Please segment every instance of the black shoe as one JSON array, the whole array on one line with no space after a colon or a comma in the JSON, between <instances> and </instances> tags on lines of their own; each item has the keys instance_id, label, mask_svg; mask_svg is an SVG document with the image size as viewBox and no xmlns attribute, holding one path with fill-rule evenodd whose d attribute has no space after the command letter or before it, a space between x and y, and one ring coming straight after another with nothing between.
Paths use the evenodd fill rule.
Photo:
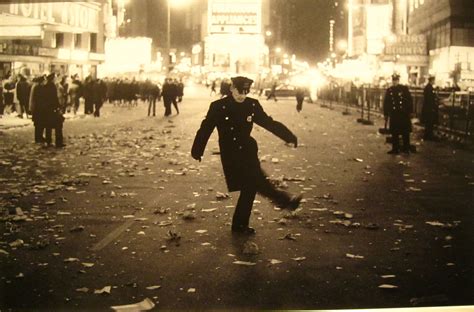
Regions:
<instances>
[{"instance_id":1,"label":"black shoe","mask_svg":"<svg viewBox=\"0 0 474 312\"><path fill-rule=\"evenodd\" d=\"M387 154L399 154L399 151L397 150L391 149L393 150L388 151Z\"/></svg>"},{"instance_id":2,"label":"black shoe","mask_svg":"<svg viewBox=\"0 0 474 312\"><path fill-rule=\"evenodd\" d=\"M66 144L62 144L64 143L60 144L56 144L55 147L58 148L62 148L66 147Z\"/></svg>"},{"instance_id":3,"label":"black shoe","mask_svg":"<svg viewBox=\"0 0 474 312\"><path fill-rule=\"evenodd\" d=\"M232 233L238 234L249 235L255 235L256 231L254 228L248 227L232 227Z\"/></svg>"},{"instance_id":4,"label":"black shoe","mask_svg":"<svg viewBox=\"0 0 474 312\"><path fill-rule=\"evenodd\" d=\"M291 210L296 210L298 208L303 197L302 195L297 195L299 196L295 196L291 197L291 198L288 204L285 208Z\"/></svg>"}]
</instances>

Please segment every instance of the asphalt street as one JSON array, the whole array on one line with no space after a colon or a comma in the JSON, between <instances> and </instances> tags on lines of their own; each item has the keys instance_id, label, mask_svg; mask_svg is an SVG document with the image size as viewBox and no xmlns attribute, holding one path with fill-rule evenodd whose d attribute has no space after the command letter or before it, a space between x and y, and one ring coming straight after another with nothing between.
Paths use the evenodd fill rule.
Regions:
<instances>
[{"instance_id":1,"label":"asphalt street","mask_svg":"<svg viewBox=\"0 0 474 312\"><path fill-rule=\"evenodd\" d=\"M260 100L267 113L287 126L299 137L298 149L288 145L255 124L253 135L259 143L259 154L263 167L278 184L293 194L304 194L304 202L296 212L281 211L263 197L257 197L251 219L257 235L249 237L233 236L230 231L230 222L238 193L227 193L217 147L217 130L212 136L201 163L190 157L192 139L213 98L200 86L186 87L180 115L164 118L162 102L158 102L158 117L147 117L144 102L135 107L116 107L106 103L101 118L85 117L67 120L64 126L66 149L42 148L33 144L33 126L0 131L0 201L2 212L0 251L0 310L109 310L113 306L135 303L148 298L159 309L320 309L474 305L473 208L474 167L472 151L461 149L447 142L422 142L417 131L412 136L417 154L392 156L385 153L391 148L377 131L383 122L377 119L375 127L356 123L356 115L342 115L340 111L323 108L317 103L305 103L301 113L296 113L296 99Z\"/></svg>"}]
</instances>

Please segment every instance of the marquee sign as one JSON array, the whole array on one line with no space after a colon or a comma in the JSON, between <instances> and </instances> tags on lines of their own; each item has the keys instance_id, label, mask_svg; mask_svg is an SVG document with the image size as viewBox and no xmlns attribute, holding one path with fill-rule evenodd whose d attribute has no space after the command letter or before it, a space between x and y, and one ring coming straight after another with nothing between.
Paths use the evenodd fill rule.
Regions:
<instances>
[{"instance_id":1,"label":"marquee sign","mask_svg":"<svg viewBox=\"0 0 474 312\"><path fill-rule=\"evenodd\" d=\"M427 46L427 40L425 35L400 35L392 42L387 41L385 44L385 55L401 55L399 56L407 55L411 56L420 55L428 55Z\"/></svg>"},{"instance_id":2,"label":"marquee sign","mask_svg":"<svg viewBox=\"0 0 474 312\"><path fill-rule=\"evenodd\" d=\"M64 25L82 30L83 31L94 32L98 32L99 18L99 13L100 7L90 4L75 2L44 2L40 3L35 1L29 0L31 1L22 1L6 4L0 4L0 14L4 14L22 17L41 21L41 22L59 25Z\"/></svg>"},{"instance_id":3,"label":"marquee sign","mask_svg":"<svg viewBox=\"0 0 474 312\"><path fill-rule=\"evenodd\" d=\"M261 12L261 0L209 0L209 10L208 29L210 34L259 34L261 33L261 21L262 17Z\"/></svg>"}]
</instances>

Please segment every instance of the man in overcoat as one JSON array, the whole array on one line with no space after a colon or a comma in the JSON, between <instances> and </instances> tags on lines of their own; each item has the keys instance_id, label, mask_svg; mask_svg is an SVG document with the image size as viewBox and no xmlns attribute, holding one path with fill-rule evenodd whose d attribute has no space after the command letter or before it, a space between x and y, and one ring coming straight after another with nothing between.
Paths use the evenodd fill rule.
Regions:
<instances>
[{"instance_id":1,"label":"man in overcoat","mask_svg":"<svg viewBox=\"0 0 474 312\"><path fill-rule=\"evenodd\" d=\"M397 73L392 76L392 85L386 91L384 102L384 113L385 119L389 121L389 129L392 136L392 149L387 153L392 154L397 154L401 151L404 153L410 153L410 132L412 131L411 118L413 107L412 97L408 88L408 87L400 84L400 77ZM400 149L399 140L400 135L402 136L403 144L402 149Z\"/></svg>"},{"instance_id":2,"label":"man in overcoat","mask_svg":"<svg viewBox=\"0 0 474 312\"><path fill-rule=\"evenodd\" d=\"M26 113L26 117L28 118L29 109L28 106L31 88L31 86L27 80L23 75L19 75L19 80L16 86L16 95L19 102L20 110L18 117L23 118L23 114Z\"/></svg>"},{"instance_id":3,"label":"man in overcoat","mask_svg":"<svg viewBox=\"0 0 474 312\"><path fill-rule=\"evenodd\" d=\"M55 74L51 73L46 78L46 82L42 87L38 96L38 102L35 107L36 115L34 122L38 122L41 134L43 127L46 131L46 143L48 147L52 145L52 129L55 129L55 144L58 149L64 147L62 130L64 119L60 110L57 88L55 82Z\"/></svg>"},{"instance_id":4,"label":"man in overcoat","mask_svg":"<svg viewBox=\"0 0 474 312\"><path fill-rule=\"evenodd\" d=\"M422 110L421 121L425 127L423 140L435 140L433 132L434 125L438 123L438 99L433 86L435 79L434 75L428 78L428 82L424 89L423 94L424 98Z\"/></svg>"},{"instance_id":5,"label":"man in overcoat","mask_svg":"<svg viewBox=\"0 0 474 312\"><path fill-rule=\"evenodd\" d=\"M253 80L241 76L232 78L231 95L211 103L207 114L196 134L191 152L192 158L201 161L207 142L215 127L217 127L219 138L220 156L227 185L229 192L240 191L240 195L238 199L232 221L232 233L254 234L255 230L249 226L249 220L256 192L272 200L281 208L296 209L300 204L301 196L291 196L287 193L276 188L261 169L258 157L258 147L256 141L250 135L254 123L271 132L286 142L297 146L297 137L284 125L268 116L264 111L258 100L246 96L249 92Z\"/></svg>"}]
</instances>

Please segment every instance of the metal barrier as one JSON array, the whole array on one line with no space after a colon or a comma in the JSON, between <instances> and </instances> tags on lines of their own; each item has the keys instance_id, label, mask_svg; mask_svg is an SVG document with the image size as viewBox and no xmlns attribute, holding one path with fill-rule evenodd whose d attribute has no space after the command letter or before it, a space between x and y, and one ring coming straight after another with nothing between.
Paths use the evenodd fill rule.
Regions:
<instances>
[{"instance_id":1,"label":"metal barrier","mask_svg":"<svg viewBox=\"0 0 474 312\"><path fill-rule=\"evenodd\" d=\"M460 91L437 91L439 115L439 121L437 126L437 130L440 134L456 136L457 138L472 141L474 138L473 132L474 106L474 92ZM349 110L355 110L360 113L360 117L358 121L364 124L373 124L372 120L374 116L383 116L383 102L386 90L387 89L364 86L359 88L353 88L349 91L342 87L333 86L319 90L318 94L318 98L322 106L331 108L335 105L344 106L343 114L349 114ZM420 119L424 101L422 88L409 88L413 99L413 113L416 118Z\"/></svg>"}]
</instances>

